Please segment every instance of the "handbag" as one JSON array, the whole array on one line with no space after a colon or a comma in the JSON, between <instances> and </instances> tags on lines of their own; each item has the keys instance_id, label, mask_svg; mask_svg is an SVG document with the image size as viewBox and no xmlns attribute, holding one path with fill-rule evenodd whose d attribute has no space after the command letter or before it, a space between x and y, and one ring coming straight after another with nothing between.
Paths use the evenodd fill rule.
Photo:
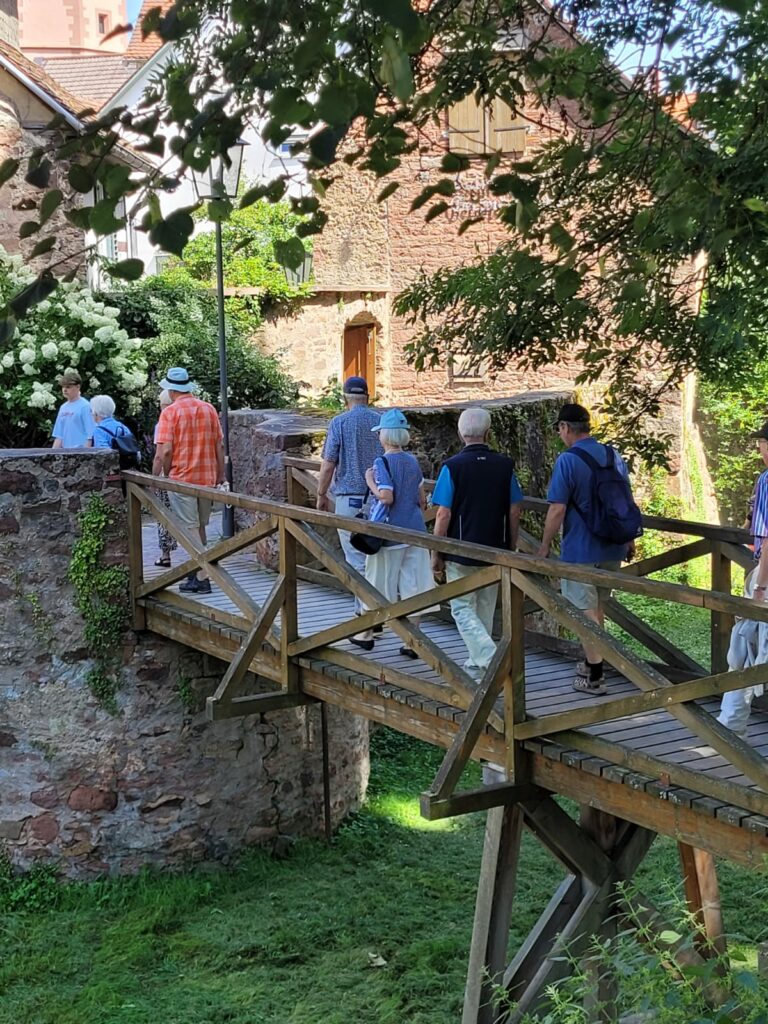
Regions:
<instances>
[{"instance_id":1,"label":"handbag","mask_svg":"<svg viewBox=\"0 0 768 1024\"><path fill-rule=\"evenodd\" d=\"M363 533L351 533L350 542L356 550L366 555L372 555L378 553L384 542L383 538L373 536ZM369 520L364 510L355 515L356 519ZM389 465L385 456L381 456L386 468L391 477L391 471ZM366 502L370 492L367 487L363 504ZM377 521L384 523L388 522L388 512L383 519Z\"/></svg>"}]
</instances>

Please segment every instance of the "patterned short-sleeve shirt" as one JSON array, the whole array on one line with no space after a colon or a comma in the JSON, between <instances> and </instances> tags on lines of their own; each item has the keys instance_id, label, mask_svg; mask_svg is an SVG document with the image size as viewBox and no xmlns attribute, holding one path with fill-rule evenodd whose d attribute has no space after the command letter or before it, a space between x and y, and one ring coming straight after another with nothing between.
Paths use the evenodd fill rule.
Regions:
<instances>
[{"instance_id":1,"label":"patterned short-sleeve shirt","mask_svg":"<svg viewBox=\"0 0 768 1024\"><path fill-rule=\"evenodd\" d=\"M372 466L375 458L383 453L378 434L371 429L379 424L380 415L376 410L364 405L357 405L330 420L322 457L336 464L333 488L335 495L363 495L367 488L364 475L366 470Z\"/></svg>"},{"instance_id":2,"label":"patterned short-sleeve shirt","mask_svg":"<svg viewBox=\"0 0 768 1024\"><path fill-rule=\"evenodd\" d=\"M222 438L222 431L217 412L213 406L190 395L177 399L161 412L156 431L156 444L171 444L171 464L169 478L204 486L216 486L218 474L217 453L218 443Z\"/></svg>"}]
</instances>

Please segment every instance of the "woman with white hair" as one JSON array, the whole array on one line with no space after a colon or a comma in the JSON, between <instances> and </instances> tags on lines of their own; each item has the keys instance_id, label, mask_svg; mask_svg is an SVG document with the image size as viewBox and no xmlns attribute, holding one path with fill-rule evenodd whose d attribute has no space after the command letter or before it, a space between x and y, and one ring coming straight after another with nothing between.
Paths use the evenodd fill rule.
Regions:
<instances>
[{"instance_id":1,"label":"woman with white hair","mask_svg":"<svg viewBox=\"0 0 768 1024\"><path fill-rule=\"evenodd\" d=\"M154 564L160 567L171 568L171 552L177 549L178 545L177 541L162 524L158 523L158 544L160 553ZM168 390L160 391L159 399L160 413L172 404L172 400ZM159 490L155 493L162 503L171 511L168 492L164 490ZM153 475L163 476L162 466L159 460L155 458L152 469ZM157 424L154 434L155 445L157 436Z\"/></svg>"},{"instance_id":2,"label":"woman with white hair","mask_svg":"<svg viewBox=\"0 0 768 1024\"><path fill-rule=\"evenodd\" d=\"M371 429L378 433L385 454L375 459L373 466L366 471L366 482L379 507L372 510L371 521L381 520L381 512L385 511L387 524L426 533L423 514L426 504L422 472L416 457L402 450L410 443L409 424L401 410L393 409L382 414L379 424ZM379 552L367 556L365 577L391 604L428 591L434 587L429 554L426 548L385 540ZM352 643L366 650L374 648L373 630L351 637ZM414 659L419 657L410 647L402 646L399 654ZM412 617L415 625L419 623L420 615Z\"/></svg>"},{"instance_id":3,"label":"woman with white hair","mask_svg":"<svg viewBox=\"0 0 768 1024\"><path fill-rule=\"evenodd\" d=\"M108 395L97 395L90 399L91 412L96 425L94 430L93 443L93 448L112 448L112 441L114 437L131 435L131 430L114 417L116 406L114 400Z\"/></svg>"}]
</instances>

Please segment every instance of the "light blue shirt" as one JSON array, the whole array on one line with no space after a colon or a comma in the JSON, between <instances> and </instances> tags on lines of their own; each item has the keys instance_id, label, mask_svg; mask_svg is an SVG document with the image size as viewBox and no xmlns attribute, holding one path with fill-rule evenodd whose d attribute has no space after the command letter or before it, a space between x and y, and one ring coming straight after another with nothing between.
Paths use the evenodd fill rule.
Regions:
<instances>
[{"instance_id":1,"label":"light blue shirt","mask_svg":"<svg viewBox=\"0 0 768 1024\"><path fill-rule=\"evenodd\" d=\"M417 531L427 532L420 504L420 487L423 481L423 475L418 461L412 454L404 452L395 452L375 459L373 466L377 486L383 490L394 490L393 501L389 506L376 501L371 513L371 521L379 521L385 517L390 525ZM398 542L384 541L384 546L392 546ZM384 459L389 466L388 472Z\"/></svg>"},{"instance_id":2,"label":"light blue shirt","mask_svg":"<svg viewBox=\"0 0 768 1024\"><path fill-rule=\"evenodd\" d=\"M127 427L114 417L107 417L94 426L93 443L94 448L112 448L112 441L115 436L123 436L131 433Z\"/></svg>"},{"instance_id":3,"label":"light blue shirt","mask_svg":"<svg viewBox=\"0 0 768 1024\"><path fill-rule=\"evenodd\" d=\"M432 495L432 504L448 508L452 508L455 492L455 486L448 466L444 465L440 471ZM513 472L510 482L509 504L516 504L523 501L524 495L515 474Z\"/></svg>"},{"instance_id":4,"label":"light blue shirt","mask_svg":"<svg viewBox=\"0 0 768 1024\"><path fill-rule=\"evenodd\" d=\"M371 429L379 424L380 413L366 405L357 405L330 420L323 451L323 458L335 463L336 467L333 489L335 495L362 495L366 493L365 471L372 466L376 457L384 453L377 434Z\"/></svg>"},{"instance_id":5,"label":"light blue shirt","mask_svg":"<svg viewBox=\"0 0 768 1024\"><path fill-rule=\"evenodd\" d=\"M589 467L578 457L567 451L557 457L547 496L548 503L566 504L567 510L564 522L560 558L566 562L582 564L593 564L606 561L623 561L627 556L627 543L615 544L597 537L589 531L578 509L587 510L591 502L593 473ZM590 436L577 442L573 447L581 448L587 452L602 466L607 465L606 447ZM615 452L615 465L619 472L629 480L627 468L621 456Z\"/></svg>"},{"instance_id":6,"label":"light blue shirt","mask_svg":"<svg viewBox=\"0 0 768 1024\"><path fill-rule=\"evenodd\" d=\"M754 540L754 555L757 560L760 556L761 548L768 535L768 469L759 476L755 491L755 498L751 521L751 530Z\"/></svg>"},{"instance_id":7,"label":"light blue shirt","mask_svg":"<svg viewBox=\"0 0 768 1024\"><path fill-rule=\"evenodd\" d=\"M63 448L78 448L85 447L88 441L94 437L94 422L89 402L81 396L77 400L64 402L58 412L52 433L53 438L61 440Z\"/></svg>"}]
</instances>

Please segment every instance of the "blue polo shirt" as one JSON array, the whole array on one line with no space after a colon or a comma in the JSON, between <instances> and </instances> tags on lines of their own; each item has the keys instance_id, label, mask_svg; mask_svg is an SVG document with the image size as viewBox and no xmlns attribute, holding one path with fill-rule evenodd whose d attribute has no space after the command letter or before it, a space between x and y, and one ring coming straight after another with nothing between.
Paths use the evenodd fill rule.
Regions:
<instances>
[{"instance_id":1,"label":"blue polo shirt","mask_svg":"<svg viewBox=\"0 0 768 1024\"><path fill-rule=\"evenodd\" d=\"M593 474L589 467L577 456L570 454L570 450L558 455L547 495L548 502L567 505L560 556L561 561L584 564L593 564L598 562L626 560L627 544L615 544L600 539L589 531L578 509L587 510L591 500ZM605 447L590 436L577 442L573 447L578 447L589 453L600 465L607 465L608 459ZM627 468L618 451L615 455L615 464L620 473L629 479Z\"/></svg>"}]
</instances>

